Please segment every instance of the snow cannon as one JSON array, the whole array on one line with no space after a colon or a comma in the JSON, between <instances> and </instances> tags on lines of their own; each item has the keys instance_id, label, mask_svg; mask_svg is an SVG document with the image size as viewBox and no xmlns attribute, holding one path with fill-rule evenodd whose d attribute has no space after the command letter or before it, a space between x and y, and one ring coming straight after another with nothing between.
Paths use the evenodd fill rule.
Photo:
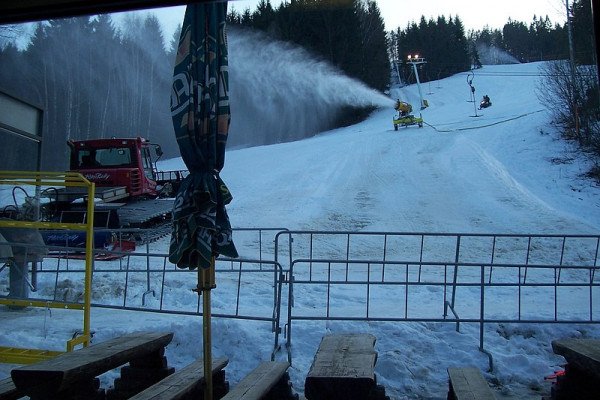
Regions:
<instances>
[{"instance_id":1,"label":"snow cannon","mask_svg":"<svg viewBox=\"0 0 600 400\"><path fill-rule=\"evenodd\" d=\"M411 114L413 109L412 105L408 103L403 101L397 100L395 107L396 113L393 119L394 130L398 130L399 126L407 127L411 125L417 125L421 128L423 125L423 119L421 114L417 117Z\"/></svg>"}]
</instances>

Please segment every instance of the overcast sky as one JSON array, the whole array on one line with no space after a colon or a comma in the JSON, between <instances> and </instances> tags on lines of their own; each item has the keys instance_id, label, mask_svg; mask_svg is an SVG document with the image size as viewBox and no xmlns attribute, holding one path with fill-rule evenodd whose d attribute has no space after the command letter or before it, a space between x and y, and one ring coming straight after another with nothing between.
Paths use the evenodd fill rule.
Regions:
<instances>
[{"instance_id":1,"label":"overcast sky","mask_svg":"<svg viewBox=\"0 0 600 400\"><path fill-rule=\"evenodd\" d=\"M531 22L534 15L541 16L548 15L553 24L558 22L562 24L565 20L565 0L419 0L376 0L386 25L386 30L391 30L399 27L404 28L411 21L418 21L423 14L427 19L441 15L448 16L459 16L467 29L473 29L478 30L487 25L491 28L501 28L507 22L509 17L516 21ZM153 10L159 17L165 28L165 35L170 38L176 26L182 22L185 7L180 6ZM241 12L247 8L254 10L260 0L235 0L229 2L229 9L234 9ZM284 0L271 0L272 6L277 7Z\"/></svg>"}]
</instances>

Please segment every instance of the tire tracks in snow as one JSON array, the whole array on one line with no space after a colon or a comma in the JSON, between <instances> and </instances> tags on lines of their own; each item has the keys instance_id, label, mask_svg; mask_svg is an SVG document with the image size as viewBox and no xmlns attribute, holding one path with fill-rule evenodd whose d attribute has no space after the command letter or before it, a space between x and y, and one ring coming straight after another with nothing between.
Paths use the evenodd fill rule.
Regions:
<instances>
[{"instance_id":1,"label":"tire tracks in snow","mask_svg":"<svg viewBox=\"0 0 600 400\"><path fill-rule=\"evenodd\" d=\"M483 169L490 172L480 174L483 176L487 175L499 183L498 187L493 187L493 181L489 179L489 189L490 199L496 202L498 206L499 214L504 217L503 220L518 220L524 218L528 220L535 219L536 225L545 224L550 231L560 230L568 230L571 224L563 217L561 212L557 210L516 180L502 162L484 149L481 145L465 136L460 136L455 145L460 147L469 149L469 153L472 157L471 162L477 163L482 168L471 168L471 171L481 172ZM504 215L499 213L509 213L511 215ZM530 227L531 222L525 224Z\"/></svg>"}]
</instances>

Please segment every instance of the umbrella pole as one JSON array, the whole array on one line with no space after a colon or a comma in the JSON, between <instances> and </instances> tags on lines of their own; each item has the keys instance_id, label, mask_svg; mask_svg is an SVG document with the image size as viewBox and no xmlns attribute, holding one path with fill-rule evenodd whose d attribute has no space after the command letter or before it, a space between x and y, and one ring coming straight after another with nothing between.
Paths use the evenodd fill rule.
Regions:
<instances>
[{"instance_id":1,"label":"umbrella pole","mask_svg":"<svg viewBox=\"0 0 600 400\"><path fill-rule=\"evenodd\" d=\"M212 256L210 268L198 268L198 286L199 292L203 297L203 350L204 372L204 400L213 400L212 360L211 319L211 290L216 287L215 282L215 258Z\"/></svg>"}]
</instances>

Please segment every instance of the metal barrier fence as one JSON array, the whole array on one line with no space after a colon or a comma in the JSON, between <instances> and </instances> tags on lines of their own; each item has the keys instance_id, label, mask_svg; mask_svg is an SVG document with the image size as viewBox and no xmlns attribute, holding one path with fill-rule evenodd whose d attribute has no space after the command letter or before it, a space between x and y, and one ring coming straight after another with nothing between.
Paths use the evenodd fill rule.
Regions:
<instances>
[{"instance_id":1,"label":"metal barrier fence","mask_svg":"<svg viewBox=\"0 0 600 400\"><path fill-rule=\"evenodd\" d=\"M432 233L295 231L274 228L249 228L234 230L240 259L217 259L218 300L213 306L215 317L269 321L274 334L273 359L278 349L281 319L287 322L284 331L290 362L292 355L293 326L300 321L312 320L450 322L459 329L461 323L479 324L479 347L484 353L484 325L492 323L600 323L600 282L598 277L600 236L592 235L440 234ZM99 307L176 314L201 315L200 303L189 282L196 282L196 272L177 269L162 252L153 252L152 244L146 244L136 252L94 251L115 256L113 260L94 263L92 306ZM37 265L34 297L65 302L79 303L82 290L81 276L83 261L71 258L46 259ZM72 256L82 249L71 248L49 248ZM259 297L248 285L261 288ZM0 269L0 286L4 272Z\"/></svg>"},{"instance_id":2,"label":"metal barrier fence","mask_svg":"<svg viewBox=\"0 0 600 400\"><path fill-rule=\"evenodd\" d=\"M146 252L126 252L102 249L96 249L93 254L110 257L94 263L92 285L91 305L95 307L170 314L193 315L202 315L201 302L198 294L193 291L197 282L197 272L178 268L168 261L168 254L150 252L148 245L144 245ZM279 348L280 316L283 279L282 266L271 260L258 260L246 258L229 259L220 257L216 263L217 288L219 292L212 305L212 315L216 317L269 322L274 336L272 359ZM28 299L38 301L57 301L69 307L76 307L81 303L83 295L83 275L85 271L84 260L79 259L82 249L77 247L48 246L44 247L51 256L38 263L35 273L36 279L30 286L32 290ZM8 287L8 269L3 266L0 270L0 289L4 284ZM261 298L255 298L255 293L248 290L248 286L256 286L270 289L261 291ZM18 244L33 252L36 245ZM7 299L18 300L13 296L0 296Z\"/></svg>"},{"instance_id":3,"label":"metal barrier fence","mask_svg":"<svg viewBox=\"0 0 600 400\"><path fill-rule=\"evenodd\" d=\"M488 355L491 370L494 364L490 354L484 348L484 323L600 323L600 279L595 279L596 267L573 265L566 267L551 265L513 265L509 264L416 262L364 260L298 259L292 261L286 329L288 358L291 362L293 322L303 320L387 322L393 321L412 322L453 322L458 332L461 323L477 323L479 327L479 350ZM456 271L460 271L460 279L455 281Z\"/></svg>"},{"instance_id":4,"label":"metal barrier fence","mask_svg":"<svg viewBox=\"0 0 600 400\"><path fill-rule=\"evenodd\" d=\"M382 262L391 261L404 261L420 263L446 263L450 264L469 263L485 263L494 266L498 264L511 264L525 266L532 264L541 264L561 266L575 265L598 266L599 261L600 235L545 235L499 234L433 233L329 231L281 231L275 235L275 260L283 264L287 262L288 268L295 259L377 260ZM453 283L458 279L458 270L454 272Z\"/></svg>"},{"instance_id":5,"label":"metal barrier fence","mask_svg":"<svg viewBox=\"0 0 600 400\"><path fill-rule=\"evenodd\" d=\"M276 235L276 260L286 260L289 266L288 319L286 333L289 359L291 355L292 320L398 321L455 322L458 330L461 322L478 323L480 327L480 350L488 355L492 367L491 355L484 350L483 326L487 323L512 322L555 323L600 323L600 294L595 276L599 261L600 235L553 235L425 233L327 231L286 231ZM544 307L527 305L534 300L543 302ZM567 290L576 291L577 296L564 294ZM362 292L348 289L362 287ZM578 293L585 289L589 294Z\"/></svg>"}]
</instances>

